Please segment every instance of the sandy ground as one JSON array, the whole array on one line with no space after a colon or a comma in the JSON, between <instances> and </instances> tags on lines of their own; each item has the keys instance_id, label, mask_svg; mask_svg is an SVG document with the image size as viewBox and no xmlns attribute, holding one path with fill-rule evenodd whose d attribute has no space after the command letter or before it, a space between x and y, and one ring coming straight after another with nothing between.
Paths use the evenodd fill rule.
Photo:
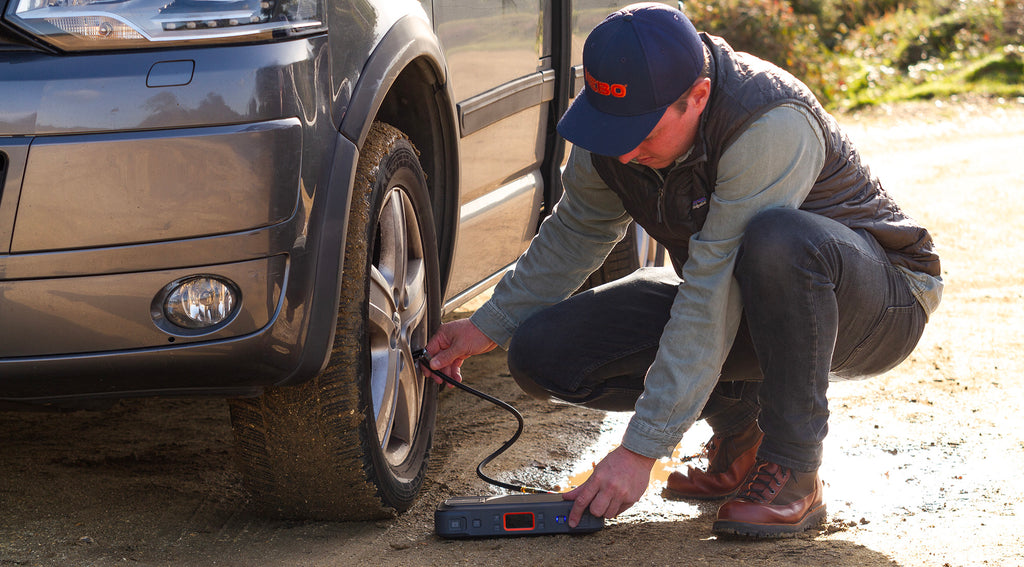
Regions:
<instances>
[{"instance_id":1,"label":"sandy ground","mask_svg":"<svg viewBox=\"0 0 1024 567\"><path fill-rule=\"evenodd\" d=\"M492 493L474 474L475 463L509 437L515 424L501 411L455 390L444 392L429 479L416 506L393 520L345 523L268 521L254 514L231 463L232 444L226 407L220 400L138 400L120 403L107 411L48 414L0 412L0 565L474 565L485 564L564 565L1019 565L1024 564L1021 471L1024 460L1024 357L1022 352L1024 225L1020 168L1024 158L1024 101L900 105L842 118L878 173L906 211L930 227L940 246L947 285L945 298L913 357L887 375L862 382L833 384L830 393L832 417L823 471L829 516L823 528L790 540L768 542L718 541L709 532L717 505L669 501L660 494L665 471L679 463L665 463L642 502L594 535L451 542L433 535L432 512L439 501L452 495ZM495 476L551 487L570 485L619 440L626 418L528 400L509 381L503 353L497 352L469 361L463 373L469 382L518 406L528 420L524 438L487 470ZM692 454L707 439L708 429L699 425L684 438L679 454Z\"/></svg>"}]
</instances>

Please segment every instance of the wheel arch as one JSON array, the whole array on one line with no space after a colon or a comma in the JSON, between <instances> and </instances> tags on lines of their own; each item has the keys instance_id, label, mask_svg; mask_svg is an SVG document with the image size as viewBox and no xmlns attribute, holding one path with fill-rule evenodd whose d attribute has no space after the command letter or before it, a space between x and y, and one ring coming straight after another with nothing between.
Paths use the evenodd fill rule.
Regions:
<instances>
[{"instance_id":1,"label":"wheel arch","mask_svg":"<svg viewBox=\"0 0 1024 567\"><path fill-rule=\"evenodd\" d=\"M398 20L383 37L368 59L339 126L340 133L361 149L372 124L376 119L390 124L405 133L419 152L421 164L427 177L439 249L441 289L445 289L449 278L458 220L459 154L457 116L453 93L448 83L444 55L429 23L421 18L408 16Z\"/></svg>"},{"instance_id":2,"label":"wheel arch","mask_svg":"<svg viewBox=\"0 0 1024 567\"><path fill-rule=\"evenodd\" d=\"M349 216L352 187L360 153L375 120L386 121L407 135L420 153L420 161L426 175L437 237L442 298L449 278L458 216L458 187L459 169L457 116L450 87L446 82L446 69L442 51L428 21L421 17L408 15L397 20L379 41L368 58L345 106L339 110L338 137L335 154L329 169L329 185L333 186L322 209L320 240L311 310L313 314L299 362L290 374L274 385L285 386L303 382L322 372L327 365L333 342L344 268L342 259Z\"/></svg>"}]
</instances>

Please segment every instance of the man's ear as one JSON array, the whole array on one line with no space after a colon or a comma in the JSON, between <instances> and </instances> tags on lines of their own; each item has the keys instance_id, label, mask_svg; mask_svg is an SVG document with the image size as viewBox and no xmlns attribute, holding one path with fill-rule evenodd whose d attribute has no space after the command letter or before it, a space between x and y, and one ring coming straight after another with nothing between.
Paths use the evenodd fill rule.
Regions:
<instances>
[{"instance_id":1,"label":"man's ear","mask_svg":"<svg viewBox=\"0 0 1024 567\"><path fill-rule=\"evenodd\" d=\"M691 88L690 100L688 102L688 107L692 107L698 114L702 112L707 104L710 97L711 83L710 78L704 77L694 84Z\"/></svg>"}]
</instances>

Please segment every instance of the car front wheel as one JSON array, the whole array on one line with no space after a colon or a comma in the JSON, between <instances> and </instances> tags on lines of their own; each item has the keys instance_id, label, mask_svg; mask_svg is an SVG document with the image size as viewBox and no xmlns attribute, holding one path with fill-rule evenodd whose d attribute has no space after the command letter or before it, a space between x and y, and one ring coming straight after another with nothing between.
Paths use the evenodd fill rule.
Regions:
<instances>
[{"instance_id":1,"label":"car front wheel","mask_svg":"<svg viewBox=\"0 0 1024 567\"><path fill-rule=\"evenodd\" d=\"M425 177L413 145L399 130L382 123L374 123L362 151L352 197L336 335L329 364L322 374L301 385L269 389L260 398L233 400L229 403L242 471L256 499L275 515L312 519L365 519L383 517L410 507L423 483L436 415L437 387L421 376L411 352L424 346L441 319L437 245Z\"/></svg>"}]
</instances>

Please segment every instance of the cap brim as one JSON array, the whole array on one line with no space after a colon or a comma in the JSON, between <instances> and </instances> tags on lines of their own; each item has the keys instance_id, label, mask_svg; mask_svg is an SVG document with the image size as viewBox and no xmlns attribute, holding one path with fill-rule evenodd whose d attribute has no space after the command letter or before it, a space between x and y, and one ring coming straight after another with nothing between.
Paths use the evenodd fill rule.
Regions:
<instances>
[{"instance_id":1,"label":"cap brim","mask_svg":"<svg viewBox=\"0 0 1024 567\"><path fill-rule=\"evenodd\" d=\"M629 116L617 116L598 111L587 100L589 92L584 89L575 99L559 121L557 127L558 132L568 141L593 153L606 156L620 156L631 152L649 135L664 114L668 105L651 112Z\"/></svg>"}]
</instances>

